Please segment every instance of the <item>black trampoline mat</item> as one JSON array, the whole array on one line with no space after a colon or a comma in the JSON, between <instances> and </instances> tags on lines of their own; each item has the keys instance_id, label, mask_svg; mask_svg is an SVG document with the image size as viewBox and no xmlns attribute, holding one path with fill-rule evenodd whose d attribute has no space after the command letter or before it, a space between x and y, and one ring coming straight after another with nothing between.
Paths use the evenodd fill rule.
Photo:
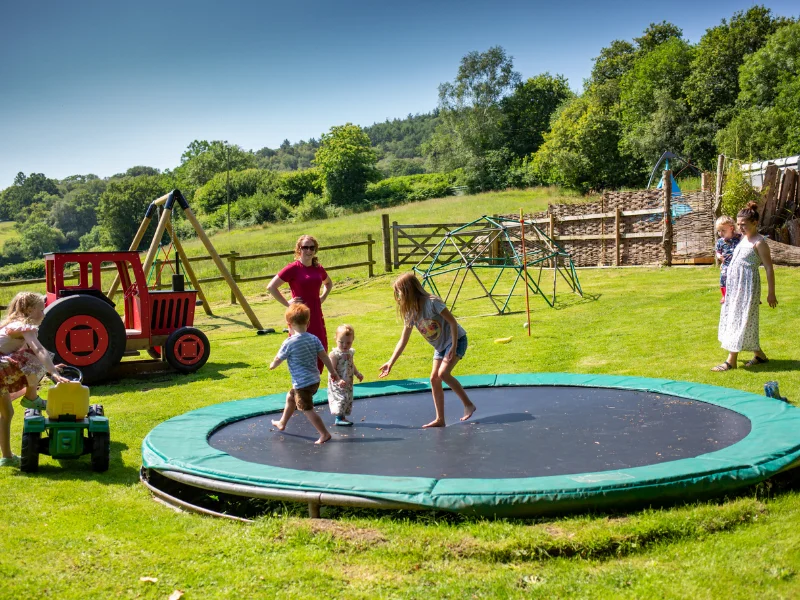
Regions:
<instances>
[{"instance_id":1,"label":"black trampoline mat","mask_svg":"<svg viewBox=\"0 0 800 600\"><path fill-rule=\"evenodd\" d=\"M261 415L223 426L210 436L209 445L241 460L292 469L336 473L443 478L511 478L563 475L625 469L694 457L723 449L745 438L751 429L750 420L738 413L712 404L668 395L607 388L534 386L478 388L466 390L478 410L468 422L459 422L464 410L456 394L445 391L446 428L423 429L419 426L434 419L434 409L430 391L355 400L351 417L355 425L349 428L335 427L327 405L315 407L334 438L320 447L312 443L319 437L305 416L296 412L283 433L270 425L281 413Z\"/></svg>"}]
</instances>

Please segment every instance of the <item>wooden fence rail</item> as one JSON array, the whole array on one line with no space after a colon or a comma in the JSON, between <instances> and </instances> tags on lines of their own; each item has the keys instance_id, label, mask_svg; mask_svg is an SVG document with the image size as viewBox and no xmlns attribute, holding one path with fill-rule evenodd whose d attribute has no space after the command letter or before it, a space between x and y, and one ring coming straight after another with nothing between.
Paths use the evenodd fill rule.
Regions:
<instances>
[{"instance_id":1,"label":"wooden fence rail","mask_svg":"<svg viewBox=\"0 0 800 600\"><path fill-rule=\"evenodd\" d=\"M276 274L243 277L237 273L237 263L268 258L275 258L294 255L294 249L281 251L248 255L243 255L234 250L220 255L223 260L227 260L230 273L237 283L271 280ZM375 242L371 234L366 234L366 240L362 241L324 246L320 244L319 251L361 247L366 246L366 260L339 265L324 266L326 271L332 271L367 266L369 277L374 277L374 266L376 262L373 257L373 246ZM171 286L171 282L163 283L161 275L163 267L168 266L173 270L176 266L176 259L156 259L151 272L155 273L154 283L148 287L153 290L167 289ZM46 278L32 278L0 282L0 288L13 287L46 283ZM222 276L216 276L197 279L200 284L225 281ZM189 262L193 263L212 260L212 256L195 256L189 258ZM74 270L71 276L65 278L65 282L78 280L79 270ZM117 272L117 266L101 266L101 272ZM236 298L231 290L230 303L236 305ZM0 306L0 310L5 310L7 306Z\"/></svg>"}]
</instances>

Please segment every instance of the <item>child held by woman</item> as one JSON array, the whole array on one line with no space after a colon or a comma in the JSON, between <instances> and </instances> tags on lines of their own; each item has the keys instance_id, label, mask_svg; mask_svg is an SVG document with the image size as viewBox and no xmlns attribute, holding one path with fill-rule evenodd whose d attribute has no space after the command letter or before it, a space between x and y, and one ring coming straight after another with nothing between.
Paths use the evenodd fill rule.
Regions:
<instances>
[{"instance_id":1,"label":"child held by woman","mask_svg":"<svg viewBox=\"0 0 800 600\"><path fill-rule=\"evenodd\" d=\"M399 314L405 324L391 359L380 368L380 378L388 376L393 366L406 347L413 327L434 347L433 365L430 377L431 387L436 416L434 420L422 427L445 427L443 380L465 405L462 421L469 419L476 409L464 389L452 374L453 369L467 351L467 334L440 298L426 292L414 273L405 273L396 279L393 288Z\"/></svg>"},{"instance_id":2,"label":"child held by woman","mask_svg":"<svg viewBox=\"0 0 800 600\"><path fill-rule=\"evenodd\" d=\"M44 300L41 295L30 292L21 292L14 297L9 305L7 315L0 323L0 455L0 466L18 466L20 458L12 453L10 443L10 424L14 414L12 400L22 396L20 403L23 407L41 410L46 407L46 402L38 396L38 383L45 374L58 383L67 380L59 375L50 354L41 344L38 339L38 328L44 317Z\"/></svg>"},{"instance_id":3,"label":"child held by woman","mask_svg":"<svg viewBox=\"0 0 800 600\"><path fill-rule=\"evenodd\" d=\"M290 304L284 315L289 329L290 337L284 342L270 365L270 370L274 369L286 359L291 376L292 386L287 395L285 407L281 419L272 421L272 425L282 432L296 409L302 411L320 435L315 444L323 444L332 438L321 419L313 410L313 395L318 391L320 383L320 373L317 367L317 359L320 359L328 370L333 381L344 387L344 383L334 369L319 338L307 332L310 316L310 309L301 303Z\"/></svg>"},{"instance_id":4,"label":"child held by woman","mask_svg":"<svg viewBox=\"0 0 800 600\"><path fill-rule=\"evenodd\" d=\"M717 258L720 262L720 287L722 295L720 303L725 303L727 275L728 269L736 247L742 239L742 235L736 231L736 222L730 217L725 215L719 217L716 221L715 225L718 238L715 249Z\"/></svg>"},{"instance_id":5,"label":"child held by woman","mask_svg":"<svg viewBox=\"0 0 800 600\"><path fill-rule=\"evenodd\" d=\"M349 325L340 325L336 331L336 348L330 352L329 357L334 369L329 371L328 392L328 402L331 414L335 416L335 426L352 426L352 422L346 418L351 414L353 401L353 376L357 377L359 381L363 381L363 375L356 367L353 358L355 351L352 347L354 339L354 329ZM336 373L345 383L345 387L340 387L333 384L332 373Z\"/></svg>"}]
</instances>

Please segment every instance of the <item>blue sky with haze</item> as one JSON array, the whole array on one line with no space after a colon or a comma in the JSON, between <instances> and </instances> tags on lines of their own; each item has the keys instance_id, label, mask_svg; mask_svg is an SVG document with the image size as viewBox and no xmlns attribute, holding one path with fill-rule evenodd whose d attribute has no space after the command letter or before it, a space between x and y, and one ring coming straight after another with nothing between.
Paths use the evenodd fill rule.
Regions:
<instances>
[{"instance_id":1,"label":"blue sky with haze","mask_svg":"<svg viewBox=\"0 0 800 600\"><path fill-rule=\"evenodd\" d=\"M135 2L0 0L3 28L0 51L0 190L12 184L16 172L39 172L56 179L90 172L105 178L139 164L163 169L177 167L185 147L194 139L224 139L250 150L319 136L334 125L352 122L362 126L435 108L439 83L454 79L462 55L497 45L505 47L524 79L544 72L566 75L573 89L579 91L600 49L615 39L632 40L652 22L668 20L682 28L686 39L696 44L706 29L755 4L740 0L648 2L633 1L509 2L464 1L387 3L358 1L314 2L142 0ZM763 1L776 15L799 16L796 0Z\"/></svg>"}]
</instances>

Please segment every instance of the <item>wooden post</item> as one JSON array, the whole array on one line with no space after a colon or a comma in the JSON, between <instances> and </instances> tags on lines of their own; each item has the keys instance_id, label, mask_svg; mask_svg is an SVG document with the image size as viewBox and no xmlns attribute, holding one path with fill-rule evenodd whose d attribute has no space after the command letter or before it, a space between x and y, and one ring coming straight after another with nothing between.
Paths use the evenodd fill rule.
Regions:
<instances>
[{"instance_id":1,"label":"wooden post","mask_svg":"<svg viewBox=\"0 0 800 600\"><path fill-rule=\"evenodd\" d=\"M392 272L391 251L390 224L388 214L382 214L382 230L384 261L384 268L385 272Z\"/></svg>"},{"instance_id":2,"label":"wooden post","mask_svg":"<svg viewBox=\"0 0 800 600\"><path fill-rule=\"evenodd\" d=\"M520 228L522 251L522 260L523 266L526 303L526 315L527 333L530 338L531 335L530 311L529 308L529 287L527 267L527 258L525 240L525 223L522 209L520 209Z\"/></svg>"},{"instance_id":3,"label":"wooden post","mask_svg":"<svg viewBox=\"0 0 800 600\"><path fill-rule=\"evenodd\" d=\"M555 218L553 214L548 210L548 217L549 221L548 228L548 234L551 240L555 242Z\"/></svg>"},{"instance_id":4,"label":"wooden post","mask_svg":"<svg viewBox=\"0 0 800 600\"><path fill-rule=\"evenodd\" d=\"M715 219L721 215L722 192L724 172L724 154L719 154L718 159L715 187L715 196L713 206L713 215Z\"/></svg>"},{"instance_id":5,"label":"wooden post","mask_svg":"<svg viewBox=\"0 0 800 600\"><path fill-rule=\"evenodd\" d=\"M665 170L663 174L664 188L663 186L664 198L664 226L662 240L662 245L664 249L664 266L671 266L672 262L672 251L673 237L671 213L671 205L672 189L671 185L672 177L672 170Z\"/></svg>"},{"instance_id":6,"label":"wooden post","mask_svg":"<svg viewBox=\"0 0 800 600\"><path fill-rule=\"evenodd\" d=\"M499 258L500 254L500 236L496 235L491 243L490 252L490 258L495 259ZM498 214L491 215L495 221L499 223L500 217ZM495 264L493 259L492 264Z\"/></svg>"},{"instance_id":7,"label":"wooden post","mask_svg":"<svg viewBox=\"0 0 800 600\"><path fill-rule=\"evenodd\" d=\"M373 255L373 247L374 241L371 234L367 234L367 241L368 265L368 274L369 278L374 277L373 262L374 264Z\"/></svg>"},{"instance_id":8,"label":"wooden post","mask_svg":"<svg viewBox=\"0 0 800 600\"><path fill-rule=\"evenodd\" d=\"M238 252L234 251L230 251L228 259L230 266L230 270L231 276L234 281L238 281L238 276L236 270L236 257L238 256ZM231 288L230 293L230 304L237 304L236 296Z\"/></svg>"},{"instance_id":9,"label":"wooden post","mask_svg":"<svg viewBox=\"0 0 800 600\"><path fill-rule=\"evenodd\" d=\"M252 325L259 331L263 329L257 317L236 283L232 278L227 268L219 256L216 250L200 224L197 220L190 207L187 206L184 210L185 215L197 233L199 238L205 247L224 279L232 290L249 319Z\"/></svg>"},{"instance_id":10,"label":"wooden post","mask_svg":"<svg viewBox=\"0 0 800 600\"><path fill-rule=\"evenodd\" d=\"M701 172L701 190L705 192L706 191L710 191L710 173L705 171Z\"/></svg>"},{"instance_id":11,"label":"wooden post","mask_svg":"<svg viewBox=\"0 0 800 600\"><path fill-rule=\"evenodd\" d=\"M398 245L399 243L398 224L396 220L392 224L393 255L393 265L395 269L399 269L399 249Z\"/></svg>"},{"instance_id":12,"label":"wooden post","mask_svg":"<svg viewBox=\"0 0 800 600\"><path fill-rule=\"evenodd\" d=\"M155 275L154 288L157 291L161 289L161 267L162 263L161 259L156 258L154 262Z\"/></svg>"},{"instance_id":13,"label":"wooden post","mask_svg":"<svg viewBox=\"0 0 800 600\"><path fill-rule=\"evenodd\" d=\"M615 210L615 266L620 266L621 248L621 240L622 214L621 208L617 207Z\"/></svg>"},{"instance_id":14,"label":"wooden post","mask_svg":"<svg viewBox=\"0 0 800 600\"><path fill-rule=\"evenodd\" d=\"M184 270L203 305L204 312L209 316L213 316L212 311L191 265L191 263L183 248L169 221L166 225L167 233L173 241L176 251L179 255L183 263Z\"/></svg>"}]
</instances>

